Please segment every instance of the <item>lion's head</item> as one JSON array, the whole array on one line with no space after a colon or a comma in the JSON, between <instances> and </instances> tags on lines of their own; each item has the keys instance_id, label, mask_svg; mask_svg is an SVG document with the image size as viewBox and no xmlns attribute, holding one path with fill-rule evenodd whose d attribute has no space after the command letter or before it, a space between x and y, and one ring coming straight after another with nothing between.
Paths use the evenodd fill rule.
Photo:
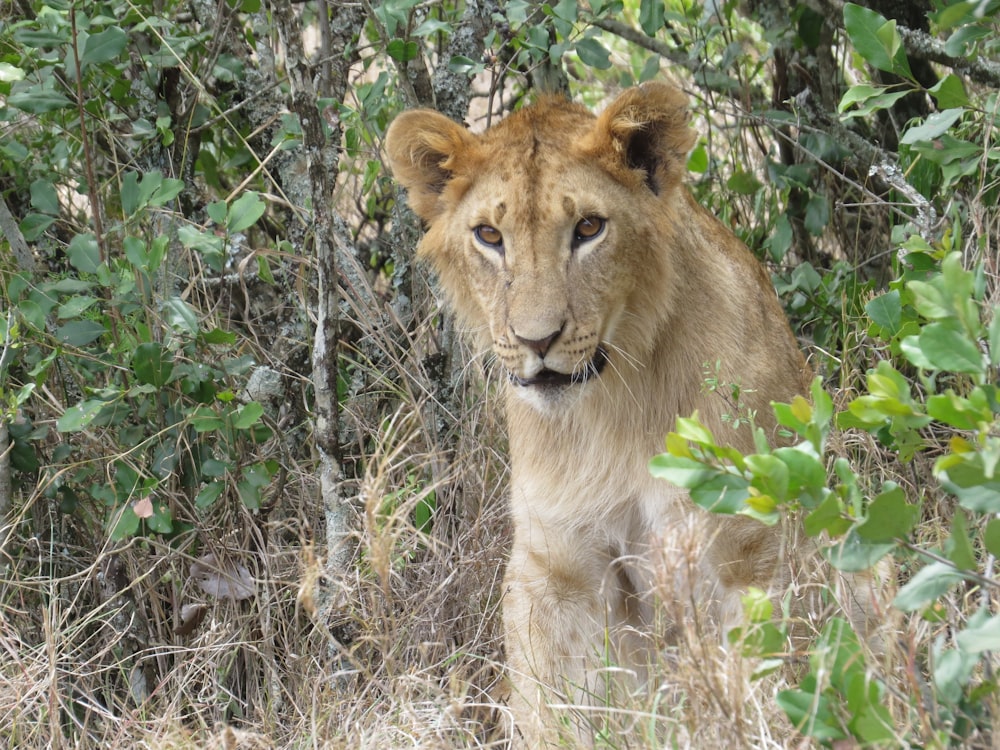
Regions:
<instances>
[{"instance_id":1,"label":"lion's head","mask_svg":"<svg viewBox=\"0 0 1000 750\"><path fill-rule=\"evenodd\" d=\"M434 111L420 110L400 114L387 133L386 148L393 173L408 191L410 205L428 227L418 254L431 262L464 325L485 336L518 393L537 404L551 403L562 393L583 388L607 369L623 372L649 357L653 339L651 321L666 322L672 311L672 289L678 282L671 273L670 257L661 250L676 233L686 202L675 197L694 135L688 123L686 96L666 84L648 84L622 93L599 117L563 99L550 96L515 113L479 136Z\"/></svg>"}]
</instances>

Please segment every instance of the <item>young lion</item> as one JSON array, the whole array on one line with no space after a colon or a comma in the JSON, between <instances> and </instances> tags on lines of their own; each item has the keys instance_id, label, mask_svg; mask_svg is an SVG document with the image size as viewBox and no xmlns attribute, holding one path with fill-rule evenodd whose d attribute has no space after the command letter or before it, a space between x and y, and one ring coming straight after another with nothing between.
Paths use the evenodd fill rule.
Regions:
<instances>
[{"instance_id":1,"label":"young lion","mask_svg":"<svg viewBox=\"0 0 1000 750\"><path fill-rule=\"evenodd\" d=\"M670 85L651 83L625 91L599 117L561 98L550 97L515 113L478 137L434 111L407 111L393 122L385 139L390 166L427 229L417 252L433 266L461 323L491 347L504 372L512 474L509 500L514 529L503 610L512 704L519 729L530 747L554 738L557 724L545 707L547 701L600 705L607 683L597 670L610 661L642 677L651 656L653 561L663 561L663 541L681 529L696 528L703 542L697 569L670 571L721 629L739 621L741 593L751 586L772 590L788 580L780 531L745 517L712 516L694 507L682 492L650 476L647 465L678 417L698 411L703 422L741 451L753 451L752 435L722 422L731 405L704 388L704 364L720 363L719 379L742 385L742 407L755 411L760 425L771 430L769 401L787 401L808 390L809 373L766 274L741 242L693 199L681 181L695 136L689 126L685 94Z\"/></svg>"}]
</instances>

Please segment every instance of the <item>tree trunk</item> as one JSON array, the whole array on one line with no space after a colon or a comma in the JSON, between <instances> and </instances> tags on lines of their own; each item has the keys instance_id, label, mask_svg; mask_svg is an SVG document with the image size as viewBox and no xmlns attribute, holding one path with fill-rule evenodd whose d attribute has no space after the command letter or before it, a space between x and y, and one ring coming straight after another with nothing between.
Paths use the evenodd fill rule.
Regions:
<instances>
[{"instance_id":1,"label":"tree trunk","mask_svg":"<svg viewBox=\"0 0 1000 750\"><path fill-rule=\"evenodd\" d=\"M319 591L319 618L324 622L339 599L340 584L349 578L355 554L357 519L349 498L343 495L340 448L338 388L339 301L337 253L351 253L351 248L338 247L345 241L336 230L332 204L337 172L340 129L336 122L331 123L332 135L327 138L321 113L316 103L320 95L342 100L348 88L348 73L354 57L354 41L365 20L359 9L335 3L331 23L321 22L323 49L340 50L341 54L323 64L322 72L329 77L319 79L320 93L313 84L314 72L305 56L300 21L289 0L272 0L271 5L273 16L285 53L285 62L291 90L289 108L298 118L302 130L306 185L304 193L310 204L311 216L306 217L308 232L315 253L318 283L315 331L312 356L312 380L315 393L315 445L319 461L320 496L324 513L327 549L326 573L333 586L333 592ZM326 22L327 9L324 2L319 8Z\"/></svg>"}]
</instances>

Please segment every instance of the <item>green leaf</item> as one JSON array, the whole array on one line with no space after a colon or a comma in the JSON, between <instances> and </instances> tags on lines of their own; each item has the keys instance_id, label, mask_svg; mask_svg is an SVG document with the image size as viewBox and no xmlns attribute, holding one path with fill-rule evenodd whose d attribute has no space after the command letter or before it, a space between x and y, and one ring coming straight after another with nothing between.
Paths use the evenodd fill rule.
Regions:
<instances>
[{"instance_id":1,"label":"green leaf","mask_svg":"<svg viewBox=\"0 0 1000 750\"><path fill-rule=\"evenodd\" d=\"M225 260L223 249L225 245L224 239L213 232L202 231L195 226L188 224L182 224L177 230L177 236L184 247L197 250L211 269L221 272L224 268Z\"/></svg>"},{"instance_id":2,"label":"green leaf","mask_svg":"<svg viewBox=\"0 0 1000 750\"><path fill-rule=\"evenodd\" d=\"M847 689L848 709L853 715L848 725L853 734L865 743L877 744L889 742L897 738L892 717L888 710L881 704L882 696L880 684L861 671L851 674Z\"/></svg>"},{"instance_id":3,"label":"green leaf","mask_svg":"<svg viewBox=\"0 0 1000 750\"><path fill-rule=\"evenodd\" d=\"M185 189L185 184L183 180L172 178L163 178L159 183L157 188L149 198L149 204L153 206L162 206L176 198Z\"/></svg>"},{"instance_id":4,"label":"green leaf","mask_svg":"<svg viewBox=\"0 0 1000 750\"><path fill-rule=\"evenodd\" d=\"M953 108L929 115L922 125L910 127L900 139L900 144L912 145L919 142L932 141L947 132L952 125L959 120L965 110L961 108Z\"/></svg>"},{"instance_id":5,"label":"green leaf","mask_svg":"<svg viewBox=\"0 0 1000 750\"><path fill-rule=\"evenodd\" d=\"M81 69L85 69L88 65L106 62L117 58L125 48L127 41L127 33L117 26L112 26L103 31L88 37L85 43L80 59Z\"/></svg>"},{"instance_id":6,"label":"green leaf","mask_svg":"<svg viewBox=\"0 0 1000 750\"><path fill-rule=\"evenodd\" d=\"M451 34L453 28L452 24L435 18L427 18L416 27L410 34L415 37L427 37L439 33Z\"/></svg>"},{"instance_id":7,"label":"green leaf","mask_svg":"<svg viewBox=\"0 0 1000 750\"><path fill-rule=\"evenodd\" d=\"M200 490L195 500L195 506L200 509L204 509L213 505L222 493L225 488L225 483L216 481L207 484Z\"/></svg>"},{"instance_id":8,"label":"green leaf","mask_svg":"<svg viewBox=\"0 0 1000 750\"><path fill-rule=\"evenodd\" d=\"M146 525L152 531L159 534L169 534L173 531L172 516L169 505L164 500L153 500L153 513L150 517L146 519Z\"/></svg>"},{"instance_id":9,"label":"green leaf","mask_svg":"<svg viewBox=\"0 0 1000 750\"><path fill-rule=\"evenodd\" d=\"M597 40L589 37L585 37L578 40L575 45L576 51L581 61L587 66L603 70L611 67L610 54L608 50Z\"/></svg>"},{"instance_id":10,"label":"green leaf","mask_svg":"<svg viewBox=\"0 0 1000 750\"><path fill-rule=\"evenodd\" d=\"M225 420L211 407L202 405L196 408L189 416L189 420L192 427L199 433L213 431L223 429L226 424Z\"/></svg>"},{"instance_id":11,"label":"green leaf","mask_svg":"<svg viewBox=\"0 0 1000 750\"><path fill-rule=\"evenodd\" d=\"M953 515L951 535L949 539L950 547L948 557L956 568L963 570L975 570L977 566L976 558L968 532L967 515L959 508Z\"/></svg>"},{"instance_id":12,"label":"green leaf","mask_svg":"<svg viewBox=\"0 0 1000 750\"><path fill-rule=\"evenodd\" d=\"M657 78L660 74L660 59L659 55L650 55L646 60L639 75L638 82L643 83ZM706 169L707 167L707 155L706 157ZM690 170L690 161L689 168Z\"/></svg>"},{"instance_id":13,"label":"green leaf","mask_svg":"<svg viewBox=\"0 0 1000 750\"><path fill-rule=\"evenodd\" d=\"M973 25L969 24L957 29L946 40L944 48L945 54L954 57L968 57L975 51L976 44L982 39L992 39L995 32L992 25ZM958 3L957 5L966 7L974 5L973 3Z\"/></svg>"},{"instance_id":14,"label":"green leaf","mask_svg":"<svg viewBox=\"0 0 1000 750\"><path fill-rule=\"evenodd\" d=\"M858 534L852 531L838 544L822 549L823 557L836 569L846 572L856 572L870 569L877 562L897 546L893 543L869 543L862 540Z\"/></svg>"},{"instance_id":15,"label":"green leaf","mask_svg":"<svg viewBox=\"0 0 1000 750\"><path fill-rule=\"evenodd\" d=\"M22 69L13 65L8 62L0 61L0 83L11 83L25 79L25 74Z\"/></svg>"},{"instance_id":16,"label":"green leaf","mask_svg":"<svg viewBox=\"0 0 1000 750\"><path fill-rule=\"evenodd\" d=\"M954 73L949 73L934 86L929 91L936 101L939 109L961 108L969 106L969 101L962 81Z\"/></svg>"},{"instance_id":17,"label":"green leaf","mask_svg":"<svg viewBox=\"0 0 1000 750\"><path fill-rule=\"evenodd\" d=\"M148 262L144 269L151 273L159 269L166 254L169 242L169 238L165 235L160 235L153 239L148 248Z\"/></svg>"},{"instance_id":18,"label":"green leaf","mask_svg":"<svg viewBox=\"0 0 1000 750\"><path fill-rule=\"evenodd\" d=\"M77 347L85 346L95 341L108 331L104 324L91 320L74 320L56 329L55 336L60 342Z\"/></svg>"},{"instance_id":19,"label":"green leaf","mask_svg":"<svg viewBox=\"0 0 1000 750\"><path fill-rule=\"evenodd\" d=\"M640 0L639 21L641 27L644 33L650 37L654 37L659 30L663 28L665 20L665 3L661 0Z\"/></svg>"},{"instance_id":20,"label":"green leaf","mask_svg":"<svg viewBox=\"0 0 1000 750\"><path fill-rule=\"evenodd\" d=\"M767 239L766 244L770 256L774 261L778 262L784 259L793 242L793 230L787 215L783 212L777 218L775 225L773 234Z\"/></svg>"},{"instance_id":21,"label":"green leaf","mask_svg":"<svg viewBox=\"0 0 1000 750\"><path fill-rule=\"evenodd\" d=\"M809 442L795 447L784 447L774 450L772 455L784 463L788 471L788 483L787 492L789 500L799 500L805 508L812 508L824 497L826 486L826 471L822 462L817 456L814 448Z\"/></svg>"},{"instance_id":22,"label":"green leaf","mask_svg":"<svg viewBox=\"0 0 1000 750\"><path fill-rule=\"evenodd\" d=\"M704 143L699 143L692 151L688 159L687 169L692 172L698 174L703 174L707 171L709 164L709 157Z\"/></svg>"},{"instance_id":23,"label":"green leaf","mask_svg":"<svg viewBox=\"0 0 1000 750\"><path fill-rule=\"evenodd\" d=\"M79 431L87 427L108 402L100 399L88 399L67 409L57 420L56 427L59 432L74 432Z\"/></svg>"},{"instance_id":24,"label":"green leaf","mask_svg":"<svg viewBox=\"0 0 1000 750\"><path fill-rule=\"evenodd\" d=\"M805 532L809 536L816 536L825 530L833 539L846 533L854 523L846 515L842 500L836 493L830 492L826 497L805 519L803 523Z\"/></svg>"},{"instance_id":25,"label":"green leaf","mask_svg":"<svg viewBox=\"0 0 1000 750\"><path fill-rule=\"evenodd\" d=\"M114 524L110 530L110 537L112 541L122 541L135 535L138 531L140 524L140 520L130 505L125 505L114 519Z\"/></svg>"},{"instance_id":26,"label":"green leaf","mask_svg":"<svg viewBox=\"0 0 1000 750\"><path fill-rule=\"evenodd\" d=\"M963 2L954 2L942 8L940 12L936 14L935 21L936 25L940 31L946 31L957 26L976 22L976 10L985 4L980 0L967 0Z\"/></svg>"},{"instance_id":27,"label":"green leaf","mask_svg":"<svg viewBox=\"0 0 1000 750\"><path fill-rule=\"evenodd\" d=\"M196 312L185 302L179 298L174 297L164 302L163 309L164 315L170 325L176 329L182 331L192 337L196 336L199 330L198 318Z\"/></svg>"},{"instance_id":28,"label":"green leaf","mask_svg":"<svg viewBox=\"0 0 1000 750\"><path fill-rule=\"evenodd\" d=\"M790 473L788 465L776 455L754 454L745 457L746 468L753 474L752 486L761 493L769 496L780 502L784 502L787 498L789 486Z\"/></svg>"},{"instance_id":29,"label":"green leaf","mask_svg":"<svg viewBox=\"0 0 1000 750\"><path fill-rule=\"evenodd\" d=\"M954 317L954 309L949 299L938 285L916 280L908 283L906 288L913 294L913 304L918 313L929 320L942 320Z\"/></svg>"},{"instance_id":30,"label":"green leaf","mask_svg":"<svg viewBox=\"0 0 1000 750\"><path fill-rule=\"evenodd\" d=\"M899 290L892 290L872 299L866 304L865 310L871 320L879 326L886 337L891 337L898 333L901 327L902 319L902 307Z\"/></svg>"},{"instance_id":31,"label":"green leaf","mask_svg":"<svg viewBox=\"0 0 1000 750\"><path fill-rule=\"evenodd\" d=\"M161 187L164 181L161 171L153 170L142 175L138 185L137 204L136 208L145 208L150 202L153 196Z\"/></svg>"},{"instance_id":32,"label":"green leaf","mask_svg":"<svg viewBox=\"0 0 1000 750\"><path fill-rule=\"evenodd\" d=\"M916 573L905 586L900 589L893 602L894 606L905 612L915 611L934 601L949 590L953 586L964 579L963 575L950 564L939 562L932 562Z\"/></svg>"},{"instance_id":33,"label":"green leaf","mask_svg":"<svg viewBox=\"0 0 1000 750\"><path fill-rule=\"evenodd\" d=\"M993 418L992 410L987 402L982 390L977 389L970 393L970 398L964 398L959 396L950 389L944 393L931 396L927 401L928 414L936 420L962 430L974 431L979 429L980 425L984 423L989 424Z\"/></svg>"},{"instance_id":34,"label":"green leaf","mask_svg":"<svg viewBox=\"0 0 1000 750\"><path fill-rule=\"evenodd\" d=\"M19 43L32 48L51 48L69 42L68 31L68 26L64 24L61 29L56 29L21 27L14 31L13 38Z\"/></svg>"},{"instance_id":35,"label":"green leaf","mask_svg":"<svg viewBox=\"0 0 1000 750\"><path fill-rule=\"evenodd\" d=\"M554 24L559 35L563 37L567 37L571 35L573 31L573 23L575 23L578 17L578 8L576 0L559 0L554 4L546 4L543 8L551 8Z\"/></svg>"},{"instance_id":36,"label":"green leaf","mask_svg":"<svg viewBox=\"0 0 1000 750\"><path fill-rule=\"evenodd\" d=\"M831 709L827 696L799 689L780 690L775 697L775 701L784 711L795 728L804 735L823 741L842 739L847 736L839 725L839 721Z\"/></svg>"},{"instance_id":37,"label":"green leaf","mask_svg":"<svg viewBox=\"0 0 1000 750\"><path fill-rule=\"evenodd\" d=\"M235 345L237 341L237 336L233 333L219 328L216 328L204 334L201 339L204 343L212 345L224 345L231 346Z\"/></svg>"},{"instance_id":38,"label":"green leaf","mask_svg":"<svg viewBox=\"0 0 1000 750\"><path fill-rule=\"evenodd\" d=\"M145 242L138 237L132 236L128 236L123 239L123 247L126 259L136 268L142 270L149 271L149 258Z\"/></svg>"},{"instance_id":39,"label":"green leaf","mask_svg":"<svg viewBox=\"0 0 1000 750\"><path fill-rule=\"evenodd\" d=\"M28 213L20 223L19 227L24 238L28 242L34 242L56 221L55 217L49 215L37 213Z\"/></svg>"},{"instance_id":40,"label":"green leaf","mask_svg":"<svg viewBox=\"0 0 1000 750\"><path fill-rule=\"evenodd\" d=\"M259 509L263 490L270 482L272 475L266 463L258 463L243 468L242 477L237 483L237 492L244 506L251 510Z\"/></svg>"},{"instance_id":41,"label":"green leaf","mask_svg":"<svg viewBox=\"0 0 1000 750\"><path fill-rule=\"evenodd\" d=\"M848 2L844 7L844 20L845 28L852 44L856 50L869 64L878 69L888 72L894 72L893 61L882 40L877 33L887 23L886 19L877 12Z\"/></svg>"},{"instance_id":42,"label":"green leaf","mask_svg":"<svg viewBox=\"0 0 1000 750\"><path fill-rule=\"evenodd\" d=\"M935 369L933 364L924 353L919 341L919 336L915 335L903 337L899 342L900 352L909 362L921 369Z\"/></svg>"},{"instance_id":43,"label":"green leaf","mask_svg":"<svg viewBox=\"0 0 1000 750\"><path fill-rule=\"evenodd\" d=\"M222 225L226 223L228 207L224 201L218 201L209 204L206 208L206 212L211 219L217 224Z\"/></svg>"},{"instance_id":44,"label":"green leaf","mask_svg":"<svg viewBox=\"0 0 1000 750\"><path fill-rule=\"evenodd\" d=\"M859 105L844 115L844 119L855 117L865 117L876 111L887 109L891 108L896 101L912 92L905 89L890 90L886 87L866 84L861 84L850 87L845 93L838 105L838 112L843 113L853 105Z\"/></svg>"},{"instance_id":45,"label":"green leaf","mask_svg":"<svg viewBox=\"0 0 1000 750\"><path fill-rule=\"evenodd\" d=\"M652 458L649 463L649 472L653 477L667 481L676 486L684 488L690 488L703 483L719 473L719 471L693 459L665 454L660 454Z\"/></svg>"},{"instance_id":46,"label":"green leaf","mask_svg":"<svg viewBox=\"0 0 1000 750\"><path fill-rule=\"evenodd\" d=\"M988 553L996 557L1000 557L1000 519L993 517L987 524L984 530L982 539L984 546Z\"/></svg>"},{"instance_id":47,"label":"green leaf","mask_svg":"<svg viewBox=\"0 0 1000 750\"><path fill-rule=\"evenodd\" d=\"M712 512L724 514L733 514L738 513L745 509L746 501L749 496L749 483L744 477L733 474L720 472L706 481L690 489L689 493L693 502L700 507Z\"/></svg>"},{"instance_id":48,"label":"green leaf","mask_svg":"<svg viewBox=\"0 0 1000 750\"><path fill-rule=\"evenodd\" d=\"M21 91L10 95L6 99L7 104L30 114L45 114L59 109L71 107L72 103L67 97L55 91L35 86L25 91Z\"/></svg>"},{"instance_id":49,"label":"green leaf","mask_svg":"<svg viewBox=\"0 0 1000 750\"><path fill-rule=\"evenodd\" d=\"M251 401L238 410L233 421L233 427L236 429L245 430L250 428L259 422L264 410L261 404Z\"/></svg>"},{"instance_id":50,"label":"green leaf","mask_svg":"<svg viewBox=\"0 0 1000 750\"><path fill-rule=\"evenodd\" d=\"M138 173L134 172L127 172L122 179L120 191L120 201L123 214L126 218L132 216L141 206L140 201Z\"/></svg>"},{"instance_id":51,"label":"green leaf","mask_svg":"<svg viewBox=\"0 0 1000 750\"><path fill-rule=\"evenodd\" d=\"M264 213L266 205L256 192L249 191L241 195L229 208L226 221L227 229L230 233L239 232L251 227Z\"/></svg>"},{"instance_id":52,"label":"green leaf","mask_svg":"<svg viewBox=\"0 0 1000 750\"><path fill-rule=\"evenodd\" d=\"M824 673L828 675L831 686L843 693L849 693L854 676L866 674L861 655L860 643L850 624L844 618L832 617L826 622L814 648L810 650L809 661L813 673Z\"/></svg>"},{"instance_id":53,"label":"green leaf","mask_svg":"<svg viewBox=\"0 0 1000 750\"><path fill-rule=\"evenodd\" d=\"M890 60L890 71L910 79L913 78L900 34L897 28L896 20L892 19L885 22L877 29L876 34Z\"/></svg>"},{"instance_id":54,"label":"green leaf","mask_svg":"<svg viewBox=\"0 0 1000 750\"><path fill-rule=\"evenodd\" d=\"M945 489L957 497L962 507L979 513L1000 513L1000 480L988 476L982 464L982 456L975 454L961 463L948 466L947 470L936 472L939 480Z\"/></svg>"},{"instance_id":55,"label":"green leaf","mask_svg":"<svg viewBox=\"0 0 1000 750\"><path fill-rule=\"evenodd\" d=\"M449 71L458 74L474 75L485 69L485 64L462 55L455 55L450 58L448 66Z\"/></svg>"},{"instance_id":56,"label":"green leaf","mask_svg":"<svg viewBox=\"0 0 1000 750\"><path fill-rule=\"evenodd\" d=\"M66 251L71 265L82 273L96 273L100 265L100 251L95 235L91 233L76 234L71 240Z\"/></svg>"},{"instance_id":57,"label":"green leaf","mask_svg":"<svg viewBox=\"0 0 1000 750\"><path fill-rule=\"evenodd\" d=\"M48 180L39 178L33 181L30 186L30 201L32 206L39 211L43 213L58 216L60 212L60 205L54 184Z\"/></svg>"},{"instance_id":58,"label":"green leaf","mask_svg":"<svg viewBox=\"0 0 1000 750\"><path fill-rule=\"evenodd\" d=\"M873 500L868 509L866 521L857 527L857 534L865 541L871 543L887 542L906 537L919 520L919 507L907 503L902 488L887 482L886 488Z\"/></svg>"},{"instance_id":59,"label":"green leaf","mask_svg":"<svg viewBox=\"0 0 1000 750\"><path fill-rule=\"evenodd\" d=\"M684 439L703 446L710 446L715 445L715 441L714 437L709 429L700 423L697 413L690 418L682 417L677 417L675 431L677 435Z\"/></svg>"},{"instance_id":60,"label":"green leaf","mask_svg":"<svg viewBox=\"0 0 1000 750\"><path fill-rule=\"evenodd\" d=\"M934 369L952 372L978 374L984 371L983 356L976 342L969 339L965 332L955 321L930 323L922 329L918 339L918 345L924 356Z\"/></svg>"},{"instance_id":61,"label":"green leaf","mask_svg":"<svg viewBox=\"0 0 1000 750\"><path fill-rule=\"evenodd\" d=\"M817 236L822 234L830 219L830 212L829 203L825 195L818 193L811 195L806 207L806 212L804 223L807 229L812 235Z\"/></svg>"},{"instance_id":62,"label":"green leaf","mask_svg":"<svg viewBox=\"0 0 1000 750\"><path fill-rule=\"evenodd\" d=\"M419 54L419 47L415 41L396 38L389 41L386 48L388 55L394 59L401 62L407 62L416 59Z\"/></svg>"},{"instance_id":63,"label":"green leaf","mask_svg":"<svg viewBox=\"0 0 1000 750\"><path fill-rule=\"evenodd\" d=\"M132 357L132 368L139 382L151 385L160 388L168 382L173 369L173 362L170 354L163 349L162 345L156 342L149 342L138 345Z\"/></svg>"},{"instance_id":64,"label":"green leaf","mask_svg":"<svg viewBox=\"0 0 1000 750\"><path fill-rule=\"evenodd\" d=\"M1000 650L1000 615L995 615L976 627L971 627L958 633L956 638L958 645L962 651L974 654L983 652Z\"/></svg>"},{"instance_id":65,"label":"green leaf","mask_svg":"<svg viewBox=\"0 0 1000 750\"><path fill-rule=\"evenodd\" d=\"M431 529L436 508L436 500L435 493L432 491L418 499L414 507L413 513L414 517L414 524L417 530L422 533L428 533Z\"/></svg>"},{"instance_id":66,"label":"green leaf","mask_svg":"<svg viewBox=\"0 0 1000 750\"><path fill-rule=\"evenodd\" d=\"M85 295L74 295L60 305L57 311L57 318L61 320L65 320L77 318L84 312L98 302L97 298Z\"/></svg>"},{"instance_id":67,"label":"green leaf","mask_svg":"<svg viewBox=\"0 0 1000 750\"><path fill-rule=\"evenodd\" d=\"M752 195L758 192L761 187L760 181L750 172L738 168L727 181L726 185L729 190L741 195Z\"/></svg>"}]
</instances>

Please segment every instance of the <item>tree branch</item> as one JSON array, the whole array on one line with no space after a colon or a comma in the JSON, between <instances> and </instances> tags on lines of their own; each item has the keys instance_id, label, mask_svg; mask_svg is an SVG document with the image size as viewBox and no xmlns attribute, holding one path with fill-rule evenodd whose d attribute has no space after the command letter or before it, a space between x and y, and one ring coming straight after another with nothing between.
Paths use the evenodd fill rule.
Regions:
<instances>
[{"instance_id":1,"label":"tree branch","mask_svg":"<svg viewBox=\"0 0 1000 750\"><path fill-rule=\"evenodd\" d=\"M948 55L945 51L945 43L924 32L914 30L901 26L896 27L910 57L918 57L947 66L965 75L971 80L984 85L1000 88L1000 64L978 56L972 59Z\"/></svg>"},{"instance_id":2,"label":"tree branch","mask_svg":"<svg viewBox=\"0 0 1000 750\"><path fill-rule=\"evenodd\" d=\"M348 578L353 560L356 517L349 499L343 496L340 447L338 386L339 302L337 259L339 239L332 204L338 165L339 127L331 122L335 135L328 139L319 108L312 70L304 50L299 19L289 0L271 0L272 13L285 53L285 64L290 86L289 109L297 115L303 134L302 155L305 161L306 193L312 218L309 228L318 270L317 320L312 357L312 379L315 395L315 416L314 437L319 460L320 489L326 521L327 571L333 581L340 582ZM320 83L326 93L342 100L347 89L353 37L360 29L364 17L354 9L335 6L335 13L343 13L350 18L335 18L328 28L343 36L340 54L331 61L331 79ZM322 608L328 610L333 601L324 595ZM324 611L319 614L325 618L330 612Z\"/></svg>"},{"instance_id":3,"label":"tree branch","mask_svg":"<svg viewBox=\"0 0 1000 750\"><path fill-rule=\"evenodd\" d=\"M733 90L729 87L713 82L713 78L721 81L725 79L725 75L713 76L704 75L710 66L702 59L693 57L679 49L671 47L656 38L650 37L640 30L620 21L602 17L590 18L590 24L619 37L642 48L659 55L674 64L689 71L696 79L697 83L705 89L733 98ZM760 88L751 88L749 101L758 102L766 101L766 96Z\"/></svg>"}]
</instances>

